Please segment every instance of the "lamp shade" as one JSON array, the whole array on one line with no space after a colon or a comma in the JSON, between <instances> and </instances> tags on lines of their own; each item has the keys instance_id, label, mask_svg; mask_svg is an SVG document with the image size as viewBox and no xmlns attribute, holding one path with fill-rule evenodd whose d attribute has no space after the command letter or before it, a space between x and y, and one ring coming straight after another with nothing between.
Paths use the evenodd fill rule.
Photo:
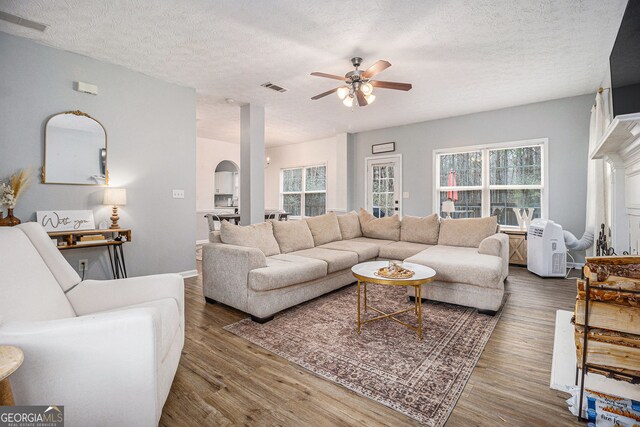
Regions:
<instances>
[{"instance_id":1,"label":"lamp shade","mask_svg":"<svg viewBox=\"0 0 640 427\"><path fill-rule=\"evenodd\" d=\"M451 200L447 200L442 203L442 212L449 213L451 213L455 211L455 206L453 201Z\"/></svg>"},{"instance_id":2,"label":"lamp shade","mask_svg":"<svg viewBox=\"0 0 640 427\"><path fill-rule=\"evenodd\" d=\"M117 206L122 205L126 205L126 189L122 188L106 188L104 192L104 196L103 203L105 205Z\"/></svg>"}]
</instances>

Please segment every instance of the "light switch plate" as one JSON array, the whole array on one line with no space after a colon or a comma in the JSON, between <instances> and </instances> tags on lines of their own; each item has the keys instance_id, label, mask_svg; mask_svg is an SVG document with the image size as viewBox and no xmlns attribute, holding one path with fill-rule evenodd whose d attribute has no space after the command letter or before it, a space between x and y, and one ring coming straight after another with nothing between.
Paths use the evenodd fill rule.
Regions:
<instances>
[{"instance_id":1,"label":"light switch plate","mask_svg":"<svg viewBox=\"0 0 640 427\"><path fill-rule=\"evenodd\" d=\"M403 197L404 199L408 199L409 197L409 192L403 192Z\"/></svg>"},{"instance_id":2,"label":"light switch plate","mask_svg":"<svg viewBox=\"0 0 640 427\"><path fill-rule=\"evenodd\" d=\"M185 194L184 190L178 189L174 189L173 192L173 198L176 199L184 199L185 195Z\"/></svg>"}]
</instances>

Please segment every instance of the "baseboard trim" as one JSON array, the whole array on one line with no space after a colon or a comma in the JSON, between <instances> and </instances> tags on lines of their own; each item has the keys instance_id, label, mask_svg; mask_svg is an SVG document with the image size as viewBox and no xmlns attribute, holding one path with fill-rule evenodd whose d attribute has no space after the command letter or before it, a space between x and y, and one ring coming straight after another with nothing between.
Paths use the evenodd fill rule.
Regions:
<instances>
[{"instance_id":1,"label":"baseboard trim","mask_svg":"<svg viewBox=\"0 0 640 427\"><path fill-rule=\"evenodd\" d=\"M209 243L209 240L208 239L205 239L201 240L196 240L196 245L200 245L204 244Z\"/></svg>"},{"instance_id":2,"label":"baseboard trim","mask_svg":"<svg viewBox=\"0 0 640 427\"><path fill-rule=\"evenodd\" d=\"M177 273L180 274L184 279L198 276L198 271L194 269L194 270L185 271Z\"/></svg>"}]
</instances>

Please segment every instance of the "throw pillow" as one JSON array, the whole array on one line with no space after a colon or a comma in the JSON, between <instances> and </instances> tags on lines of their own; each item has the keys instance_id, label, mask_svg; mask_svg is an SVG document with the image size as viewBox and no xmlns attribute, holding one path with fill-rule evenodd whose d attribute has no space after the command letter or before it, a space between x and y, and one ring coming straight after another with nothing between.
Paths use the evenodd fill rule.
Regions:
<instances>
[{"instance_id":1,"label":"throw pillow","mask_svg":"<svg viewBox=\"0 0 640 427\"><path fill-rule=\"evenodd\" d=\"M399 241L400 239L400 223L399 216L396 214L390 217L377 218L369 212L361 208L359 214L359 216L362 233L365 237L388 240Z\"/></svg>"},{"instance_id":2,"label":"throw pillow","mask_svg":"<svg viewBox=\"0 0 640 427\"><path fill-rule=\"evenodd\" d=\"M246 247L251 247L260 249L266 256L270 256L280 254L280 248L274 236L272 225L268 222L244 226L234 225L227 221L222 221L220 228L220 238L223 243Z\"/></svg>"},{"instance_id":3,"label":"throw pillow","mask_svg":"<svg viewBox=\"0 0 640 427\"><path fill-rule=\"evenodd\" d=\"M313 248L314 246L314 240L306 221L301 221L292 220L288 221L272 221L275 239L277 240L281 252L286 254L287 253L299 250Z\"/></svg>"},{"instance_id":4,"label":"throw pillow","mask_svg":"<svg viewBox=\"0 0 640 427\"><path fill-rule=\"evenodd\" d=\"M312 234L315 246L317 246L339 240L342 240L341 230L335 212L330 212L326 214L306 219L307 224Z\"/></svg>"},{"instance_id":5,"label":"throw pillow","mask_svg":"<svg viewBox=\"0 0 640 427\"><path fill-rule=\"evenodd\" d=\"M362 233L360 223L357 212L353 211L346 214L337 216L337 218L343 241L344 240L351 239L361 237Z\"/></svg>"},{"instance_id":6,"label":"throw pillow","mask_svg":"<svg viewBox=\"0 0 640 427\"><path fill-rule=\"evenodd\" d=\"M440 225L438 213L433 214L425 217L408 216L408 215L403 216L401 223L401 236L400 240L402 241L434 245L438 244L438 238Z\"/></svg>"},{"instance_id":7,"label":"throw pillow","mask_svg":"<svg viewBox=\"0 0 640 427\"><path fill-rule=\"evenodd\" d=\"M438 241L438 245L469 247L478 248L482 240L496 233L498 228L497 219L496 215L491 217L462 219L445 219L441 221Z\"/></svg>"}]
</instances>

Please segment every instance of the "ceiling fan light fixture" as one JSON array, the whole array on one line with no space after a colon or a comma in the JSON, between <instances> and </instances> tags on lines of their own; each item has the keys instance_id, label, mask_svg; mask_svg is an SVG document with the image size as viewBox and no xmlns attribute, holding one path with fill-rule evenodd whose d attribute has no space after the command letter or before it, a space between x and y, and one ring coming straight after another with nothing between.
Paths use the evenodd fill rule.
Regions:
<instances>
[{"instance_id":1,"label":"ceiling fan light fixture","mask_svg":"<svg viewBox=\"0 0 640 427\"><path fill-rule=\"evenodd\" d=\"M371 94L373 90L373 87L371 83L367 82L360 86L360 89L365 96Z\"/></svg>"},{"instance_id":2,"label":"ceiling fan light fixture","mask_svg":"<svg viewBox=\"0 0 640 427\"><path fill-rule=\"evenodd\" d=\"M337 94L340 99L343 100L348 96L350 91L348 87L347 86L343 86L337 89Z\"/></svg>"},{"instance_id":3,"label":"ceiling fan light fixture","mask_svg":"<svg viewBox=\"0 0 640 427\"><path fill-rule=\"evenodd\" d=\"M353 106L354 100L353 96L349 95L343 99L343 104L348 107L350 108Z\"/></svg>"},{"instance_id":4,"label":"ceiling fan light fixture","mask_svg":"<svg viewBox=\"0 0 640 427\"><path fill-rule=\"evenodd\" d=\"M376 96L370 93L370 94L365 95L365 98L367 102L367 106L369 104L371 104L375 101L376 97Z\"/></svg>"}]
</instances>

